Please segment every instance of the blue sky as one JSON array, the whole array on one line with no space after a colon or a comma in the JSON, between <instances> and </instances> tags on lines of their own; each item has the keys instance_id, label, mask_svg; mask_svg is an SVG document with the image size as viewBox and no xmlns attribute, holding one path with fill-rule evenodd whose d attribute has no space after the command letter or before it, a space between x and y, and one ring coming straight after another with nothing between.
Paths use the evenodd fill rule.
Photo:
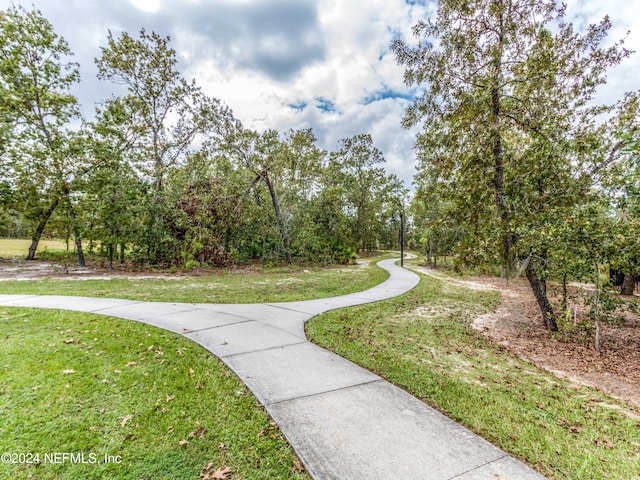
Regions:
<instances>
[{"instance_id":1,"label":"blue sky","mask_svg":"<svg viewBox=\"0 0 640 480\"><path fill-rule=\"evenodd\" d=\"M370 133L387 160L387 169L399 176L410 186L414 171L413 144L417 130L406 131L399 124L412 95L403 84L403 71L389 50L390 41L398 35L411 40L411 26L432 12L432 3L426 0L27 0L14 0L29 9L33 3L52 22L57 32L67 40L81 66L82 82L76 92L86 116L91 117L95 103L108 98L115 87L97 80L94 59L106 43L107 32L127 31L134 36L141 28L170 36L179 58L181 71L186 78L194 78L207 94L222 99L246 126L260 130L271 128L282 130L312 127L321 147L335 149L339 139L361 133ZM640 51L640 2L625 0L567 0L569 18L579 30L609 14L614 25L611 39L623 38L629 29L626 46ZM600 100L613 102L627 91L640 88L640 57L640 53L610 73L608 85L601 91ZM0 0L1 9L10 6L10 0Z\"/></svg>"}]
</instances>

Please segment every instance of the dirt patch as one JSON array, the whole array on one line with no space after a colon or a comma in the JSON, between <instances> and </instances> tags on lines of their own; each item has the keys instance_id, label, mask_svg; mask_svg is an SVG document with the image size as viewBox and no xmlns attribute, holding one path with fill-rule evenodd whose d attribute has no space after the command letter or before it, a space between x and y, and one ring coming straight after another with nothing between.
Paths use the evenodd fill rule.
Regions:
<instances>
[{"instance_id":1,"label":"dirt patch","mask_svg":"<svg viewBox=\"0 0 640 480\"><path fill-rule=\"evenodd\" d=\"M474 320L473 327L512 353L559 377L568 379L576 384L587 385L603 391L614 397L627 401L640 407L640 316L627 314L625 324L603 323L603 342L601 352L596 352L592 336L583 334L560 335L549 332L544 328L538 307L528 284L525 279L512 279L508 281L493 277L467 277L463 281L426 268L418 267L419 272L433 276L450 284L478 290L496 289L501 293L503 301L495 311L482 315Z\"/></svg>"},{"instance_id":2,"label":"dirt patch","mask_svg":"<svg viewBox=\"0 0 640 480\"><path fill-rule=\"evenodd\" d=\"M176 279L181 277L180 274L168 274L160 272L121 270L115 269L111 270L107 270L91 267L81 267L69 266L42 261L0 260L0 282L5 281L27 281L50 278L54 279L77 280L108 280L114 278L143 279Z\"/></svg>"},{"instance_id":3,"label":"dirt patch","mask_svg":"<svg viewBox=\"0 0 640 480\"><path fill-rule=\"evenodd\" d=\"M212 271L220 272L221 269L194 268L186 272L177 271L170 274L168 270L162 271L136 270L129 265L119 266L111 270L94 266L80 267L57 264L38 260L30 261L0 258L0 281L30 281L38 279L95 280L106 280L118 278L133 279L157 279L172 280L211 275ZM225 273L230 274L250 275L260 273L260 267L247 266L232 266L222 269ZM371 264L371 259L358 259L355 265L338 270L338 272L356 272L358 268L366 268ZM296 283L303 280L294 277L281 280L281 284ZM311 270L303 270L302 273L309 274ZM335 270L335 266L328 268Z\"/></svg>"}]
</instances>

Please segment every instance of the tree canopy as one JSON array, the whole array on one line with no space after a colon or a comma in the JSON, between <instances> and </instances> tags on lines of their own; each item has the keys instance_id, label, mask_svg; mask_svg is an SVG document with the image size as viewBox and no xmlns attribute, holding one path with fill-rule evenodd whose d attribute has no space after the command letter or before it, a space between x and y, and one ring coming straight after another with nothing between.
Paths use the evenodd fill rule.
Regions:
<instances>
[{"instance_id":1,"label":"tree canopy","mask_svg":"<svg viewBox=\"0 0 640 480\"><path fill-rule=\"evenodd\" d=\"M195 82L182 76L170 38L142 29L136 37L126 32L115 35L110 32L96 59L99 79L127 89L121 96L112 95L97 106L94 119L82 120L78 103L69 91L79 80L78 65L68 60L73 53L40 12L12 6L0 15L0 120L4 126L0 140L0 195L2 235L31 230L33 241L27 257L33 260L41 235L73 235L78 253L87 239L91 250L104 258L111 269L116 261L130 260L145 265L172 265L183 268L258 260L271 263L294 262L344 263L352 261L357 250L373 250L383 242L388 219L379 213L383 205L397 203L401 190L398 179L379 168L385 161L368 134L340 141L338 152L328 152L319 147L312 129L258 132L245 127L221 100L206 95Z\"/></svg>"},{"instance_id":2,"label":"tree canopy","mask_svg":"<svg viewBox=\"0 0 640 480\"><path fill-rule=\"evenodd\" d=\"M405 66L405 83L421 90L404 117L405 126L422 125L424 130L417 137L418 170L416 202L428 202L419 209L441 228L430 235L442 237L442 230L449 231L449 250L457 254L460 262L471 264L492 262L501 265L504 277L525 271L548 329L557 330L556 314L547 297L546 284L550 264L562 249L561 237L573 242L575 233L561 235L558 229L575 226L580 212L602 197L597 178L617 161L627 140L611 141L623 131L636 131L637 112L631 113L632 95L615 105L601 105L593 102L597 87L606 81L606 72L631 54L621 40L609 46L604 43L611 26L608 17L579 34L565 19L565 6L548 0L440 0L435 18L419 22L413 29L417 45L398 39L391 45L400 64Z\"/></svg>"}]
</instances>

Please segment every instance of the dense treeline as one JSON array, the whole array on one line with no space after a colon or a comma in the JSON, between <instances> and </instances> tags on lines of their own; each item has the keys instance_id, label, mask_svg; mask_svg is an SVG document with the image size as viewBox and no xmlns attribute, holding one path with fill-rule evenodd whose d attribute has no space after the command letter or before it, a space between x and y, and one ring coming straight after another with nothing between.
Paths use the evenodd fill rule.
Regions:
<instances>
[{"instance_id":1,"label":"dense treeline","mask_svg":"<svg viewBox=\"0 0 640 480\"><path fill-rule=\"evenodd\" d=\"M609 265L626 275L632 288L640 259L638 193L640 149L640 102L638 92L625 94L617 103L606 105L595 102L597 88L605 83L607 72L632 54L621 41L613 42L607 37L611 26L608 17L579 34L565 18L566 5L549 0L440 0L434 17L414 26L417 46L398 39L392 46L399 63L405 66L405 82L421 91L403 118L406 125L424 125L417 139L418 162L417 192L411 208L421 243L431 261L438 255L455 255L459 264L500 266L504 276L526 274L548 330L556 330L568 315L567 279L585 279L596 285L591 300L591 315L598 331L600 315L615 308L602 283L603 266ZM546 290L549 277L562 283L561 309L552 305Z\"/></svg>"},{"instance_id":2,"label":"dense treeline","mask_svg":"<svg viewBox=\"0 0 640 480\"><path fill-rule=\"evenodd\" d=\"M35 258L39 239L45 234L74 239L80 264L84 245L102 254L110 264L126 257L147 265L219 265L257 259L267 262L349 262L355 251L397 246L398 226L389 220L401 212L410 217L411 237L433 265L439 256L455 257L457 265L496 266L504 276L524 275L529 282L548 330L562 328L570 312L569 279L583 279L595 284L590 313L597 330L600 318L612 318L617 305L602 279L607 267L624 277L624 292L632 291L640 266L640 93L631 91L610 105L595 102L598 87L606 82L607 73L633 53L608 37L611 26L608 17L579 34L565 18L566 5L550 0L439 0L435 16L414 26L417 45L398 39L390 46L405 69L405 82L417 93L402 122L423 127L415 142L419 168L415 178L416 192L407 213L402 209L406 191L399 179L384 172L382 155L368 134L342 139L332 152L319 148L311 129L257 132L246 128L220 100L206 96L194 82L185 80L176 69L176 56L167 38L142 30L138 36L109 34L96 62L100 78L108 85L126 86L127 93L100 103L92 120L83 119L70 88L81 80L68 47L39 12L12 7L0 14L0 235L32 237L27 258ZM553 305L546 290L549 278L561 284L561 304Z\"/></svg>"},{"instance_id":3,"label":"dense treeline","mask_svg":"<svg viewBox=\"0 0 640 480\"><path fill-rule=\"evenodd\" d=\"M339 141L336 151L328 152L318 148L312 129L256 132L246 128L220 100L206 96L194 82L183 78L177 68L176 54L165 37L142 30L137 38L125 32L117 36L110 33L96 61L99 78L108 84L126 86L127 95L111 97L98 105L92 121L82 118L77 100L69 91L79 80L78 65L70 61L71 51L40 12L12 6L0 14L0 120L3 124L0 148L0 236L29 236L32 240L26 259L35 258L40 239L46 234L74 239L79 263L84 264L83 247L97 250L111 265L128 257L144 265L211 266L259 259L266 262L349 262L357 250L370 250L395 240L389 220L402 207L401 200L406 192L400 180L383 169L384 158L367 133Z\"/></svg>"}]
</instances>

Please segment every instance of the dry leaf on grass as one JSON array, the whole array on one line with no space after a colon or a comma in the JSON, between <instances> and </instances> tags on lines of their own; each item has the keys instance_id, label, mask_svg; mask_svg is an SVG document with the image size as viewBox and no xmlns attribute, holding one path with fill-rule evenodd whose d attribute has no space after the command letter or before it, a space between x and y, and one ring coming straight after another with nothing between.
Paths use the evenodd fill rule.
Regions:
<instances>
[{"instance_id":1,"label":"dry leaf on grass","mask_svg":"<svg viewBox=\"0 0 640 480\"><path fill-rule=\"evenodd\" d=\"M294 462L293 472L296 473L300 473L304 472L304 468L299 460L296 459Z\"/></svg>"},{"instance_id":2,"label":"dry leaf on grass","mask_svg":"<svg viewBox=\"0 0 640 480\"><path fill-rule=\"evenodd\" d=\"M132 415L128 415L124 417L123 417L121 421L121 427L124 427L128 421L132 419Z\"/></svg>"},{"instance_id":3,"label":"dry leaf on grass","mask_svg":"<svg viewBox=\"0 0 640 480\"><path fill-rule=\"evenodd\" d=\"M64 374L66 375L75 373L76 371L73 369L66 369L68 370L64 370L63 373Z\"/></svg>"},{"instance_id":4,"label":"dry leaf on grass","mask_svg":"<svg viewBox=\"0 0 640 480\"><path fill-rule=\"evenodd\" d=\"M232 470L228 467L223 468L221 467L216 470L217 471L211 472L214 465L211 461L203 470L204 471L200 474L200 478L204 480L228 480Z\"/></svg>"},{"instance_id":5,"label":"dry leaf on grass","mask_svg":"<svg viewBox=\"0 0 640 480\"><path fill-rule=\"evenodd\" d=\"M204 432L207 430L203 427L198 428L198 430L194 431L193 431L188 434L189 438L193 438L196 436L200 436L198 437L203 438L204 436Z\"/></svg>"}]
</instances>

